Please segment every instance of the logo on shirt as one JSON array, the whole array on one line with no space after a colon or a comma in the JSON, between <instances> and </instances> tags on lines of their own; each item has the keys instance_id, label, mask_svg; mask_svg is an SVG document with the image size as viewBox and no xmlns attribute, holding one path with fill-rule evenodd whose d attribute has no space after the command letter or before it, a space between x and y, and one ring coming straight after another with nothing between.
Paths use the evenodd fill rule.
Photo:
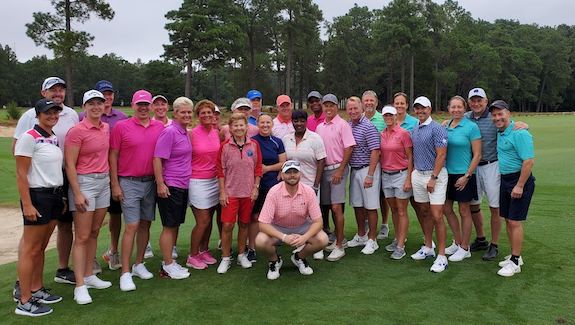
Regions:
<instances>
[{"instance_id":1,"label":"logo on shirt","mask_svg":"<svg viewBox=\"0 0 575 325\"><path fill-rule=\"evenodd\" d=\"M444 138L443 140L442 138L442 144L447 144L448 140Z\"/></svg>"},{"instance_id":2,"label":"logo on shirt","mask_svg":"<svg viewBox=\"0 0 575 325\"><path fill-rule=\"evenodd\" d=\"M252 150L248 150L246 153L248 157L253 157L254 155L254 151Z\"/></svg>"}]
</instances>

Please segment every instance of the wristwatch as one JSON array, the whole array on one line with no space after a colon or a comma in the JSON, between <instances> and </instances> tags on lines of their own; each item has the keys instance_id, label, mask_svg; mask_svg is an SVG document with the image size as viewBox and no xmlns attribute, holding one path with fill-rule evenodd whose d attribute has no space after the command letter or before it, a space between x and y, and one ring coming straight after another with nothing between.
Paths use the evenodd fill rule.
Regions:
<instances>
[{"instance_id":1,"label":"wristwatch","mask_svg":"<svg viewBox=\"0 0 575 325\"><path fill-rule=\"evenodd\" d=\"M472 174L465 173L467 174L463 175L468 179L470 179L472 176Z\"/></svg>"},{"instance_id":2,"label":"wristwatch","mask_svg":"<svg viewBox=\"0 0 575 325\"><path fill-rule=\"evenodd\" d=\"M431 179L437 180L438 178L439 177L433 174L431 175Z\"/></svg>"}]
</instances>

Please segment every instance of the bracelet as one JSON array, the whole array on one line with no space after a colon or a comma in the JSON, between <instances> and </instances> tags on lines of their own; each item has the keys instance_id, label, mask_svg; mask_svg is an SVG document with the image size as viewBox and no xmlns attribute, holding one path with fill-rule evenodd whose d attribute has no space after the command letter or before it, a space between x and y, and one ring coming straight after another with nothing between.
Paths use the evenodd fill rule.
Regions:
<instances>
[{"instance_id":1,"label":"bracelet","mask_svg":"<svg viewBox=\"0 0 575 325\"><path fill-rule=\"evenodd\" d=\"M282 242L285 242L285 239L287 235L284 233L282 238Z\"/></svg>"},{"instance_id":2,"label":"bracelet","mask_svg":"<svg viewBox=\"0 0 575 325\"><path fill-rule=\"evenodd\" d=\"M366 178L372 179L375 177L372 175L366 175Z\"/></svg>"}]
</instances>

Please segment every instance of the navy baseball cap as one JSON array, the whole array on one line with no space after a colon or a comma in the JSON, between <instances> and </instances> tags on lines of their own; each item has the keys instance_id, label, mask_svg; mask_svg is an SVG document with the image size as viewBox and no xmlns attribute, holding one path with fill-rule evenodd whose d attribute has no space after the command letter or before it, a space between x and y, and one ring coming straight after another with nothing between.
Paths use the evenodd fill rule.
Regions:
<instances>
[{"instance_id":1,"label":"navy baseball cap","mask_svg":"<svg viewBox=\"0 0 575 325\"><path fill-rule=\"evenodd\" d=\"M262 99L262 95L260 91L253 89L249 91L248 91L246 95L246 97L250 100L255 100L253 99L258 98Z\"/></svg>"},{"instance_id":2,"label":"navy baseball cap","mask_svg":"<svg viewBox=\"0 0 575 325\"><path fill-rule=\"evenodd\" d=\"M101 80L97 82L95 86L95 90L100 91L98 92L110 91L114 92L114 90L113 86L111 82L106 80Z\"/></svg>"},{"instance_id":3,"label":"navy baseball cap","mask_svg":"<svg viewBox=\"0 0 575 325\"><path fill-rule=\"evenodd\" d=\"M50 100L44 98L40 100L35 104L35 108L36 114L42 113L47 111L52 108L57 108L59 111L63 110L63 107L55 103L54 101Z\"/></svg>"},{"instance_id":4,"label":"navy baseball cap","mask_svg":"<svg viewBox=\"0 0 575 325\"><path fill-rule=\"evenodd\" d=\"M490 112L495 108L510 110L509 106L505 101L501 100L496 100L489 106L489 110Z\"/></svg>"}]
</instances>

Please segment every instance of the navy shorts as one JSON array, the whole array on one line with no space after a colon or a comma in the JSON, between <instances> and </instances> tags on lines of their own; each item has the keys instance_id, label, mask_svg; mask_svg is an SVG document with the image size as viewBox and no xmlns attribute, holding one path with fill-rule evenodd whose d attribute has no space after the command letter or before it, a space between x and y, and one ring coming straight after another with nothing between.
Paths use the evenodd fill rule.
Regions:
<instances>
[{"instance_id":1,"label":"navy shorts","mask_svg":"<svg viewBox=\"0 0 575 325\"><path fill-rule=\"evenodd\" d=\"M464 176L464 174L449 174L448 176L447 195L447 199L452 201L461 202L469 202L478 200L477 185L477 181L475 173L470 177L465 187L462 191L456 190L455 184L459 178Z\"/></svg>"},{"instance_id":2,"label":"navy shorts","mask_svg":"<svg viewBox=\"0 0 575 325\"><path fill-rule=\"evenodd\" d=\"M30 225L45 225L49 223L53 220L58 220L62 215L62 211L64 207L63 198L64 193L61 187L56 189L42 188L44 189L29 189L32 204L41 216L42 217L37 217L37 221L30 221L23 217L23 224L27 226ZM22 202L21 204L21 210L22 208Z\"/></svg>"},{"instance_id":3,"label":"navy shorts","mask_svg":"<svg viewBox=\"0 0 575 325\"><path fill-rule=\"evenodd\" d=\"M252 214L259 214L261 211L266 198L270 188L263 188L263 187L259 189L258 197L254 203L252 210Z\"/></svg>"},{"instance_id":4,"label":"navy shorts","mask_svg":"<svg viewBox=\"0 0 575 325\"><path fill-rule=\"evenodd\" d=\"M163 226L172 228L177 227L184 223L188 201L188 188L184 189L175 187L168 186L170 194L167 199L158 197L156 199L162 223Z\"/></svg>"},{"instance_id":5,"label":"navy shorts","mask_svg":"<svg viewBox=\"0 0 575 325\"><path fill-rule=\"evenodd\" d=\"M535 178L531 174L524 185L522 198L517 199L511 198L511 193L520 177L520 172L511 174L501 175L500 196L500 216L509 220L520 221L526 220L530 203L535 189Z\"/></svg>"}]
</instances>

